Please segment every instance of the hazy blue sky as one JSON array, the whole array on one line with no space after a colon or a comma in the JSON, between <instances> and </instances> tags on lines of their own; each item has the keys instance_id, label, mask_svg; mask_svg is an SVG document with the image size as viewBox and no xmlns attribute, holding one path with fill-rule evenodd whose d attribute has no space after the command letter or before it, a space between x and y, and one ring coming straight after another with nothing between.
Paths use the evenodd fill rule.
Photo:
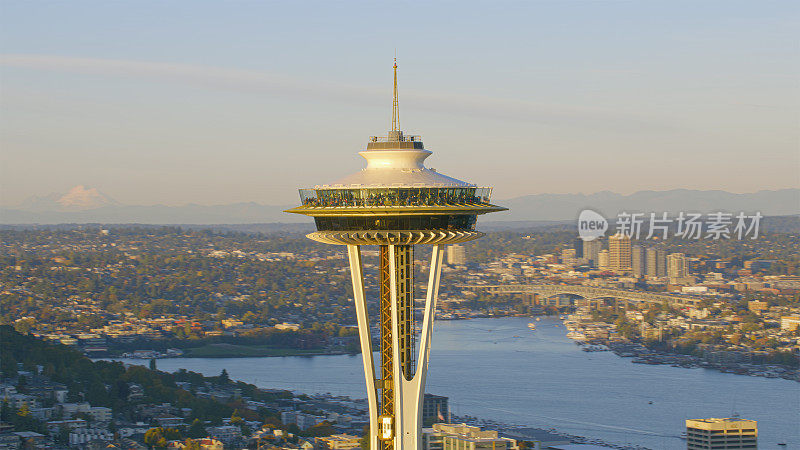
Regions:
<instances>
[{"instance_id":1,"label":"hazy blue sky","mask_svg":"<svg viewBox=\"0 0 800 450\"><path fill-rule=\"evenodd\" d=\"M495 188L495 199L527 194L690 188L744 192L800 186L800 3L793 1L605 1L384 3L370 2L146 2L4 2L0 3L2 198L2 204L15 204L30 196L63 191L77 184L95 187L124 204L211 204L246 201L274 204L296 203L296 188L335 180L364 166L356 152L364 147L370 135L383 134L390 125L392 57L396 49L399 62L401 123L405 131L422 135L427 148L435 151L428 164L449 175Z\"/></svg>"}]
</instances>

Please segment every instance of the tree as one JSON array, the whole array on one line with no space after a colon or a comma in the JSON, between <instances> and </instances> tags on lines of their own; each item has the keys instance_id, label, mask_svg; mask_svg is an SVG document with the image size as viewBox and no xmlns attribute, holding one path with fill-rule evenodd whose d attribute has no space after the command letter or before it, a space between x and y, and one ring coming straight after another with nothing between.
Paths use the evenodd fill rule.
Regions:
<instances>
[{"instance_id":1,"label":"tree","mask_svg":"<svg viewBox=\"0 0 800 450\"><path fill-rule=\"evenodd\" d=\"M10 406L7 401L4 400L2 403L2 406L0 406L0 421L5 422L10 422L11 420L12 414L13 412Z\"/></svg>"},{"instance_id":2,"label":"tree","mask_svg":"<svg viewBox=\"0 0 800 450\"><path fill-rule=\"evenodd\" d=\"M19 409L18 410L17 414L21 417L29 417L30 415L30 411L27 403L23 403Z\"/></svg>"},{"instance_id":3,"label":"tree","mask_svg":"<svg viewBox=\"0 0 800 450\"><path fill-rule=\"evenodd\" d=\"M226 384L230 383L230 379L227 370L223 368L222 372L218 378L218 380L220 384Z\"/></svg>"},{"instance_id":4,"label":"tree","mask_svg":"<svg viewBox=\"0 0 800 450\"><path fill-rule=\"evenodd\" d=\"M17 384L16 389L21 393L25 393L26 391L27 382L27 378L23 375L19 375Z\"/></svg>"},{"instance_id":5,"label":"tree","mask_svg":"<svg viewBox=\"0 0 800 450\"><path fill-rule=\"evenodd\" d=\"M201 450L201 446L199 442L191 439L187 439L184 443L184 450Z\"/></svg>"},{"instance_id":6,"label":"tree","mask_svg":"<svg viewBox=\"0 0 800 450\"><path fill-rule=\"evenodd\" d=\"M202 438L207 436L207 432L204 426L203 422L198 419L195 419L190 426L187 432L187 436L190 438Z\"/></svg>"},{"instance_id":7,"label":"tree","mask_svg":"<svg viewBox=\"0 0 800 450\"><path fill-rule=\"evenodd\" d=\"M158 427L149 429L145 434L144 441L148 446L159 448L166 448L168 441L176 440L180 440L181 436L179 431L175 429Z\"/></svg>"},{"instance_id":8,"label":"tree","mask_svg":"<svg viewBox=\"0 0 800 450\"><path fill-rule=\"evenodd\" d=\"M149 363L149 369L153 371L155 371L157 370L156 359L152 357Z\"/></svg>"}]
</instances>

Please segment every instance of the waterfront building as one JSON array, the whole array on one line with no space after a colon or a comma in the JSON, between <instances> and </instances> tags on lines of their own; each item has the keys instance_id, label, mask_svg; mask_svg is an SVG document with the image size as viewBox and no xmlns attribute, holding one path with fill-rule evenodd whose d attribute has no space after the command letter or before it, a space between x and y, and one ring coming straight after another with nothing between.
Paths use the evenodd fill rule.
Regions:
<instances>
[{"instance_id":1,"label":"waterfront building","mask_svg":"<svg viewBox=\"0 0 800 450\"><path fill-rule=\"evenodd\" d=\"M452 244L447 247L447 263L450 265L462 265L466 264L466 256L465 249L462 245L456 244Z\"/></svg>"},{"instance_id":2,"label":"waterfront building","mask_svg":"<svg viewBox=\"0 0 800 450\"><path fill-rule=\"evenodd\" d=\"M609 237L609 269L619 274L627 273L631 271L631 237L623 234L617 234Z\"/></svg>"},{"instance_id":3,"label":"waterfront building","mask_svg":"<svg viewBox=\"0 0 800 450\"><path fill-rule=\"evenodd\" d=\"M646 274L646 252L645 248L640 245L633 245L631 249L632 270L634 277L640 278Z\"/></svg>"},{"instance_id":4,"label":"waterfront building","mask_svg":"<svg viewBox=\"0 0 800 450\"><path fill-rule=\"evenodd\" d=\"M367 160L367 167L359 172L334 183L300 190L301 206L286 211L313 217L317 230L307 236L319 242L347 246L367 392L370 431L369 444L371 450L418 450L421 445L422 405L432 329L444 252L442 245L466 242L483 236L475 229L478 215L507 209L490 203L491 189L462 181L425 167L424 160L431 155L418 136L405 135L400 128L397 88L397 64L394 64L394 93L391 130L386 137L371 137L366 149L358 153ZM361 245L378 245L378 298L379 361L377 373L373 361L372 341L364 289L364 276L361 255ZM433 245L418 351L414 311L413 247L416 243Z\"/></svg>"},{"instance_id":5,"label":"waterfront building","mask_svg":"<svg viewBox=\"0 0 800 450\"><path fill-rule=\"evenodd\" d=\"M757 449L757 421L734 418L710 418L708 419L690 419L686 421L687 450L736 449Z\"/></svg>"},{"instance_id":6,"label":"waterfront building","mask_svg":"<svg viewBox=\"0 0 800 450\"><path fill-rule=\"evenodd\" d=\"M422 429L422 450L481 450L485 449L498 450L517 450L518 448L516 440L499 436L497 431L483 430L479 427L462 424L452 424L438 423L429 428Z\"/></svg>"},{"instance_id":7,"label":"waterfront building","mask_svg":"<svg viewBox=\"0 0 800 450\"><path fill-rule=\"evenodd\" d=\"M687 278L686 259L684 253L672 253L667 256L666 260L667 264L667 276L672 280L674 279L679 280Z\"/></svg>"},{"instance_id":8,"label":"waterfront building","mask_svg":"<svg viewBox=\"0 0 800 450\"><path fill-rule=\"evenodd\" d=\"M609 251L604 249L599 251L597 258L597 265L599 269L604 270L610 270L610 264Z\"/></svg>"},{"instance_id":9,"label":"waterfront building","mask_svg":"<svg viewBox=\"0 0 800 450\"><path fill-rule=\"evenodd\" d=\"M445 422L449 421L450 414L449 405L449 398L445 396L440 396L426 393L424 396L422 415L423 424L430 424L440 422Z\"/></svg>"},{"instance_id":10,"label":"waterfront building","mask_svg":"<svg viewBox=\"0 0 800 450\"><path fill-rule=\"evenodd\" d=\"M590 241L583 241L583 246L582 244L583 251L582 253L584 258L588 260L590 266L595 267L599 267L599 254L602 249L602 243L599 239L595 239Z\"/></svg>"}]
</instances>

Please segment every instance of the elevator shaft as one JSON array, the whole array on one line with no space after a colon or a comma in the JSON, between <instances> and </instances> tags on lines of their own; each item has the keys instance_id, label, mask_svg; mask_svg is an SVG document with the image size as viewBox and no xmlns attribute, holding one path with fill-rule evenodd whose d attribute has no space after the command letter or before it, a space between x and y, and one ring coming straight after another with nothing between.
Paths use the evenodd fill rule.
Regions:
<instances>
[{"instance_id":1,"label":"elevator shaft","mask_svg":"<svg viewBox=\"0 0 800 450\"><path fill-rule=\"evenodd\" d=\"M394 354L392 333L394 332L392 321L392 287L396 289L395 295L396 301L394 307L397 311L397 334L399 364L403 377L407 380L411 380L415 370L415 335L413 279L413 245L394 245L395 286L391 283L390 245L381 245L379 249L380 321L380 366L381 378L378 384L381 416L390 417L395 421L395 398L393 374ZM393 450L393 440L382 441L382 450Z\"/></svg>"}]
</instances>

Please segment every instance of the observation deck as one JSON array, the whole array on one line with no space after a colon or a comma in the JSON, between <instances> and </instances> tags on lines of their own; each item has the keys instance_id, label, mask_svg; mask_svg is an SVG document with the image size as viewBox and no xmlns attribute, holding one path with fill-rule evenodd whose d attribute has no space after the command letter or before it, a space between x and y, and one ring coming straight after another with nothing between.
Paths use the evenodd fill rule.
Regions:
<instances>
[{"instance_id":1,"label":"observation deck","mask_svg":"<svg viewBox=\"0 0 800 450\"><path fill-rule=\"evenodd\" d=\"M334 183L300 190L301 205L286 211L314 217L318 232L307 235L311 239L331 244L395 244L456 243L478 238L484 234L474 231L478 215L507 209L490 203L492 188L477 186L439 173L424 166L423 161L433 153L425 149L419 136L405 136L399 130L384 138L372 137L365 150L358 153L367 160L367 167L361 171Z\"/></svg>"}]
</instances>

